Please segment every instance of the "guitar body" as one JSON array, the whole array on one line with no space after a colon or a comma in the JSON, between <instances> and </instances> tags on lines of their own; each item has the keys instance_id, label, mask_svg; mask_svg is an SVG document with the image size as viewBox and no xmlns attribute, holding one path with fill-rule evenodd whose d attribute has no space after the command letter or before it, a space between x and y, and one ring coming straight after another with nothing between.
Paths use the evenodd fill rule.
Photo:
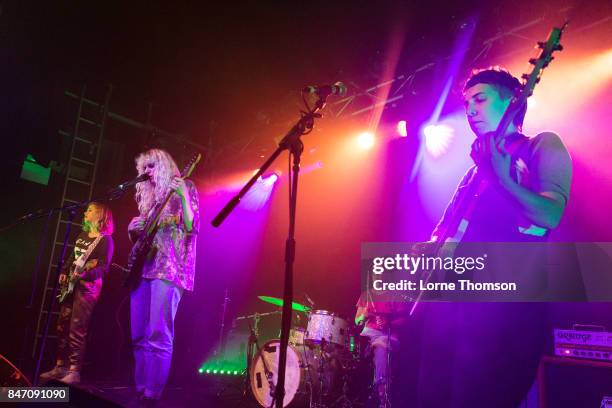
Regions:
<instances>
[{"instance_id":1,"label":"guitar body","mask_svg":"<svg viewBox=\"0 0 612 408\"><path fill-rule=\"evenodd\" d=\"M97 259L91 260L84 262L84 260L87 256L86 254L82 254L75 262L67 278L60 286L60 291L57 297L60 304L64 302L67 297L73 292L80 278L79 276L86 270L97 267Z\"/></svg>"},{"instance_id":2,"label":"guitar body","mask_svg":"<svg viewBox=\"0 0 612 408\"><path fill-rule=\"evenodd\" d=\"M127 268L129 271L124 281L124 286L132 290L136 289L140 282L143 273L143 269L146 259L152 248L154 239L159 228L159 224L164 209L174 193L174 191L169 191L164 200L153 208L146 221L144 227L132 248L128 259ZM190 176L198 162L201 160L201 154L197 153L192 158L185 167L181 173L181 178L186 178Z\"/></svg>"},{"instance_id":3,"label":"guitar body","mask_svg":"<svg viewBox=\"0 0 612 408\"><path fill-rule=\"evenodd\" d=\"M142 276L144 264L147 256L152 248L155 235L157 231L156 227L152 233L147 233L147 228L145 227L132 248L128 259L127 268L129 271L125 281L124 286L134 290L138 285Z\"/></svg>"}]
</instances>

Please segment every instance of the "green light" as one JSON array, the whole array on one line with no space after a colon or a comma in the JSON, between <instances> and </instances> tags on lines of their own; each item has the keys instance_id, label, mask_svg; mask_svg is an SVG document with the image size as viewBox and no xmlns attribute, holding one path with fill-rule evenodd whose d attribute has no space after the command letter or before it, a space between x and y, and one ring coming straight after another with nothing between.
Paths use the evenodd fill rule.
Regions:
<instances>
[{"instance_id":1,"label":"green light","mask_svg":"<svg viewBox=\"0 0 612 408\"><path fill-rule=\"evenodd\" d=\"M235 370L233 373L235 374L233 375L238 375L238 371Z\"/></svg>"},{"instance_id":2,"label":"green light","mask_svg":"<svg viewBox=\"0 0 612 408\"><path fill-rule=\"evenodd\" d=\"M213 370L213 374L217 374L217 370L215 370L217 369Z\"/></svg>"},{"instance_id":3,"label":"green light","mask_svg":"<svg viewBox=\"0 0 612 408\"><path fill-rule=\"evenodd\" d=\"M224 374L224 371L226 370L220 370L220 374Z\"/></svg>"},{"instance_id":4,"label":"green light","mask_svg":"<svg viewBox=\"0 0 612 408\"><path fill-rule=\"evenodd\" d=\"M206 369L206 373L208 374L212 371L210 369Z\"/></svg>"},{"instance_id":5,"label":"green light","mask_svg":"<svg viewBox=\"0 0 612 408\"><path fill-rule=\"evenodd\" d=\"M22 165L21 176L22 179L41 184L48 185L49 180L51 171L51 167L45 167L37 163L33 156L30 154L28 154Z\"/></svg>"},{"instance_id":6,"label":"green light","mask_svg":"<svg viewBox=\"0 0 612 408\"><path fill-rule=\"evenodd\" d=\"M199 371L198 372L201 374L205 371L203 370L205 369L201 368L197 370Z\"/></svg>"}]
</instances>

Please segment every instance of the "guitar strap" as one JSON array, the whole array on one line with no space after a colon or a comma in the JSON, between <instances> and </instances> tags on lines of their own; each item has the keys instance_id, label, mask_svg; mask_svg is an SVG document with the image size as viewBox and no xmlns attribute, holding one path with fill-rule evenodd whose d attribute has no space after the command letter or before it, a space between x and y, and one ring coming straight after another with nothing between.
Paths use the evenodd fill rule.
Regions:
<instances>
[{"instance_id":1,"label":"guitar strap","mask_svg":"<svg viewBox=\"0 0 612 408\"><path fill-rule=\"evenodd\" d=\"M103 237L102 233L90 244L86 252L77 259L74 261L74 265L81 268L84 266L88 259L95 249ZM77 264L80 263L81 265Z\"/></svg>"}]
</instances>

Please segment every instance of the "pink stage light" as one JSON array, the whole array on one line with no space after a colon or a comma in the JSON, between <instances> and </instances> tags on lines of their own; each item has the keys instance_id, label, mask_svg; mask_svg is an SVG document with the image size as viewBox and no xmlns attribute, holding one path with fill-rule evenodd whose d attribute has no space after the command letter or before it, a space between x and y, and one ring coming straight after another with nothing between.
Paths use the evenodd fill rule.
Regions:
<instances>
[{"instance_id":1,"label":"pink stage light","mask_svg":"<svg viewBox=\"0 0 612 408\"><path fill-rule=\"evenodd\" d=\"M396 128L397 132L398 135L402 137L407 137L407 124L406 120L400 120L397 124Z\"/></svg>"},{"instance_id":2,"label":"pink stage light","mask_svg":"<svg viewBox=\"0 0 612 408\"><path fill-rule=\"evenodd\" d=\"M276 183L279 179L278 174L274 173L264 177L260 176L256 182L244 197L241 203L242 207L250 211L255 211L261 209L270 199Z\"/></svg>"},{"instance_id":3,"label":"pink stage light","mask_svg":"<svg viewBox=\"0 0 612 408\"><path fill-rule=\"evenodd\" d=\"M454 129L448 125L442 124L429 124L424 127L423 132L425 139L425 144L428 152L434 157L438 157L446 152L454 136Z\"/></svg>"},{"instance_id":4,"label":"pink stage light","mask_svg":"<svg viewBox=\"0 0 612 408\"><path fill-rule=\"evenodd\" d=\"M262 184L266 186L272 186L278 181L279 177L276 173L270 174L272 175L267 176L261 180Z\"/></svg>"},{"instance_id":5,"label":"pink stage light","mask_svg":"<svg viewBox=\"0 0 612 408\"><path fill-rule=\"evenodd\" d=\"M357 143L360 148L364 150L366 150L370 149L374 146L375 142L375 135L371 132L363 132L358 135L357 139Z\"/></svg>"}]
</instances>

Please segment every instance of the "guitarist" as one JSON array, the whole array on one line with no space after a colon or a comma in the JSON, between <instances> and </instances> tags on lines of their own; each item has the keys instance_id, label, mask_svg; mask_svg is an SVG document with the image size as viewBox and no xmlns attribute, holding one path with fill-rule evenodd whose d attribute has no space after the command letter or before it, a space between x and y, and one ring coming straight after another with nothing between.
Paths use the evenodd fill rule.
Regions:
<instances>
[{"instance_id":1,"label":"guitarist","mask_svg":"<svg viewBox=\"0 0 612 408\"><path fill-rule=\"evenodd\" d=\"M463 93L467 119L476 137L471 154L476 165L468 170L432 236L433 241L447 228L457 229L451 233L457 241L486 243L499 242L545 242L551 231L558 226L569 197L572 169L571 159L561 139L553 132L544 132L530 138L521 133L526 107L519 111L506 131L496 140L493 135L508 105L521 89L521 83L507 71L497 67L473 72L466 83ZM419 407L517 407L526 395L534 379L545 337L545 310L543 304L531 303L429 303L424 305L425 322L419 382ZM460 194L468 189L477 171L483 173L488 183L480 192L470 214L459 223L450 221ZM518 275L527 267L524 259L507 259Z\"/></svg>"},{"instance_id":2,"label":"guitarist","mask_svg":"<svg viewBox=\"0 0 612 408\"><path fill-rule=\"evenodd\" d=\"M136 185L135 199L138 206L139 216L133 218L128 227L130 239L134 242L144 227L147 218L158 203L164 200L170 191L174 191L160 218L160 226L155 235L152 247L145 261L140 281L131 294L131 333L135 359L135 381L136 389L142 402L154 404L160 397L168 377L172 356L174 332L174 320L179 303L184 291L192 291L194 286L196 250L196 240L199 227L199 204L198 193L193 182L180 178L180 172L175 162L168 152L158 149L151 149L139 155L136 159L136 168L139 175L149 175L149 180Z\"/></svg>"},{"instance_id":3,"label":"guitarist","mask_svg":"<svg viewBox=\"0 0 612 408\"><path fill-rule=\"evenodd\" d=\"M66 383L79 383L84 354L89 323L93 310L98 300L102 286L102 278L107 272L113 256L114 245L112 237L113 229L113 217L110 209L105 203L91 202L84 213L83 227L74 244L74 250L59 277L60 284L65 287L69 280L77 280L73 292L67 296L61 305L57 329L58 335L58 345L56 365L52 370L41 374L41 380L59 379ZM87 258L81 273L75 268L75 262L79 257L85 256L92 245L96 245Z\"/></svg>"}]
</instances>

